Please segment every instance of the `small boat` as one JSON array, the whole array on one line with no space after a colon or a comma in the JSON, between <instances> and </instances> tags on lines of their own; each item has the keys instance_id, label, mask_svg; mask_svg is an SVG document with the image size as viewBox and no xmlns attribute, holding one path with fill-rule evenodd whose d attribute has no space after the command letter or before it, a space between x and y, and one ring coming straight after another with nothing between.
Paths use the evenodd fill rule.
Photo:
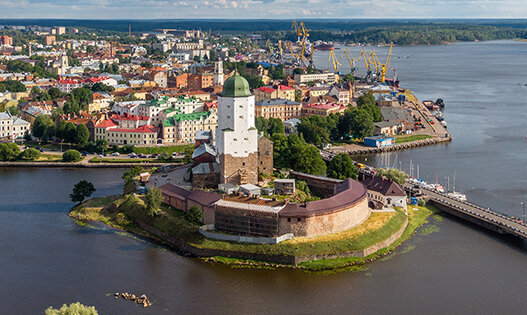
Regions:
<instances>
[{"instance_id":1,"label":"small boat","mask_svg":"<svg viewBox=\"0 0 527 315\"><path fill-rule=\"evenodd\" d=\"M446 128L447 128L447 124L446 121L442 120L441 123L442 126Z\"/></svg>"},{"instance_id":2,"label":"small boat","mask_svg":"<svg viewBox=\"0 0 527 315\"><path fill-rule=\"evenodd\" d=\"M457 192L454 191L452 192L447 193L447 194L449 197L457 199L463 201L467 201L467 199L466 195L459 192Z\"/></svg>"},{"instance_id":3,"label":"small boat","mask_svg":"<svg viewBox=\"0 0 527 315\"><path fill-rule=\"evenodd\" d=\"M315 50L326 51L334 50L335 49L334 45L326 43L322 43L314 47Z\"/></svg>"}]
</instances>

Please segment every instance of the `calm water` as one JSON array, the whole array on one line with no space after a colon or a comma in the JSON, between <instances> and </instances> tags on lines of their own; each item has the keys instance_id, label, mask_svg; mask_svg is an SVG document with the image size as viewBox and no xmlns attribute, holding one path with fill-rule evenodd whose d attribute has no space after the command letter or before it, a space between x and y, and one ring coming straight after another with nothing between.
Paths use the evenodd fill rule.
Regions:
<instances>
[{"instance_id":1,"label":"calm water","mask_svg":"<svg viewBox=\"0 0 527 315\"><path fill-rule=\"evenodd\" d=\"M78 226L66 215L71 205L67 198L74 183L81 179L93 181L100 195L120 193L122 170L0 169L0 295L2 299L1 314L39 314L50 305L58 306L76 301L95 306L103 314L256 313L358 313L475 313L480 314L525 313L525 297L527 293L527 249L524 243L496 236L448 217L435 224L440 231L427 235L417 235L386 260L370 264L367 271L322 276L287 270L274 271L239 269L203 263L196 259L186 258L141 240L103 227L91 228ZM527 61L527 43L493 42L431 47L395 48L392 64L398 70L401 81L421 98L444 98L447 106L445 116L455 140L450 144L403 152L386 157L367 157L371 164L403 163L407 168L409 159L419 164L422 176L442 178L457 171L456 186L467 193L471 200L513 214L520 214L519 202L527 198L525 172L527 124L524 103L527 79L523 77L522 70ZM105 295L117 291L147 294L154 302L153 308L141 309L130 302Z\"/></svg>"}]
</instances>

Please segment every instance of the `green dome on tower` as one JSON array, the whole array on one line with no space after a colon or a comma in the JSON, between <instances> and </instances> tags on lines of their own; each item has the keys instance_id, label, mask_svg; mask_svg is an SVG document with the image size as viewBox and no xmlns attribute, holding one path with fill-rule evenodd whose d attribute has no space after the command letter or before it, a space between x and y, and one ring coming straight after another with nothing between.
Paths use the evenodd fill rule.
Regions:
<instances>
[{"instance_id":1,"label":"green dome on tower","mask_svg":"<svg viewBox=\"0 0 527 315\"><path fill-rule=\"evenodd\" d=\"M249 83L245 78L241 76L236 73L231 77L230 77L224 82L223 91L221 96L226 97L246 97L252 95L250 91Z\"/></svg>"}]
</instances>

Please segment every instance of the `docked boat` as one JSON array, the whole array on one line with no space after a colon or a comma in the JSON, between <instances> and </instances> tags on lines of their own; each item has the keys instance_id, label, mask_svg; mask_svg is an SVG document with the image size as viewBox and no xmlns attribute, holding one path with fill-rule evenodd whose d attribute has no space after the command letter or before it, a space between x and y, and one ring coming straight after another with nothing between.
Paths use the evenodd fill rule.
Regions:
<instances>
[{"instance_id":1,"label":"docked boat","mask_svg":"<svg viewBox=\"0 0 527 315\"><path fill-rule=\"evenodd\" d=\"M467 201L467 198L465 194L458 192L453 191L453 192L446 193L449 197L457 199L461 201Z\"/></svg>"},{"instance_id":2,"label":"docked boat","mask_svg":"<svg viewBox=\"0 0 527 315\"><path fill-rule=\"evenodd\" d=\"M333 44L323 43L321 44L317 45L313 48L316 50L325 51L330 51L335 49L334 45Z\"/></svg>"}]
</instances>

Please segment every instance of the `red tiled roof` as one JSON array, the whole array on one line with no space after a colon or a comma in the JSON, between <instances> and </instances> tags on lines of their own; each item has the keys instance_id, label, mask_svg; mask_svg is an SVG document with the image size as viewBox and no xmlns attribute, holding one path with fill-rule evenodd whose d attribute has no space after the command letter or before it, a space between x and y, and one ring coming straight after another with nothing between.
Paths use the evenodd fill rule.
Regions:
<instances>
[{"instance_id":1,"label":"red tiled roof","mask_svg":"<svg viewBox=\"0 0 527 315\"><path fill-rule=\"evenodd\" d=\"M294 89L288 86L282 85L278 85L278 89L281 90L292 90Z\"/></svg>"},{"instance_id":2,"label":"red tiled roof","mask_svg":"<svg viewBox=\"0 0 527 315\"><path fill-rule=\"evenodd\" d=\"M141 120L144 121L148 121L150 117L144 116L131 115L127 113L123 115L121 115L115 114L110 117L110 119L115 120L120 120L137 121Z\"/></svg>"},{"instance_id":3,"label":"red tiled roof","mask_svg":"<svg viewBox=\"0 0 527 315\"><path fill-rule=\"evenodd\" d=\"M75 80L59 80L58 83L61 84L79 84L81 83Z\"/></svg>"},{"instance_id":4,"label":"red tiled roof","mask_svg":"<svg viewBox=\"0 0 527 315\"><path fill-rule=\"evenodd\" d=\"M134 129L127 129L119 128L113 129L110 131L117 132L125 132L144 133L153 133L157 132L157 130L154 126L150 125L144 125Z\"/></svg>"},{"instance_id":5,"label":"red tiled roof","mask_svg":"<svg viewBox=\"0 0 527 315\"><path fill-rule=\"evenodd\" d=\"M95 127L102 128L108 128L118 126L113 121L109 119L106 119L95 125Z\"/></svg>"},{"instance_id":6,"label":"red tiled roof","mask_svg":"<svg viewBox=\"0 0 527 315\"><path fill-rule=\"evenodd\" d=\"M264 93L272 93L276 91L277 90L271 87L261 87L255 90L260 91Z\"/></svg>"},{"instance_id":7,"label":"red tiled roof","mask_svg":"<svg viewBox=\"0 0 527 315\"><path fill-rule=\"evenodd\" d=\"M327 110L330 109L337 107L341 107L341 105L333 103L317 103L313 104L304 104L304 107L311 108Z\"/></svg>"}]
</instances>

